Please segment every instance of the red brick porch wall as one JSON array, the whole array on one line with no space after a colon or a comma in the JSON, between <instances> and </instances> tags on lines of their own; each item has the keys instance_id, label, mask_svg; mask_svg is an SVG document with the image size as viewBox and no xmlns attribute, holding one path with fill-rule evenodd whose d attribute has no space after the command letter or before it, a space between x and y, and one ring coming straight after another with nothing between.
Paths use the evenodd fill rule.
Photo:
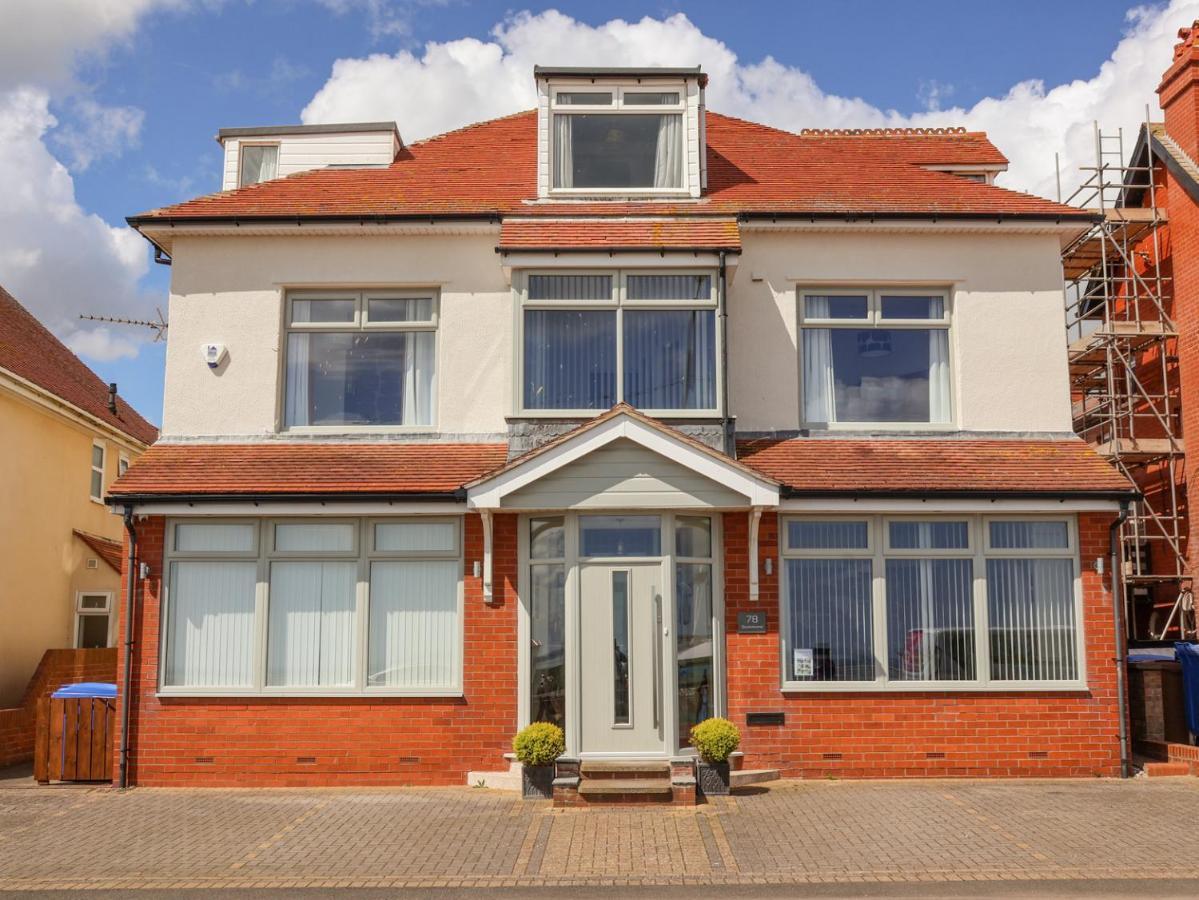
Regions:
<instances>
[{"instance_id":1,"label":"red brick porch wall","mask_svg":"<svg viewBox=\"0 0 1199 900\"><path fill-rule=\"evenodd\" d=\"M494 519L494 607L483 603L481 579L473 577L473 562L482 560L482 529L478 515L467 515L465 531L464 648L464 696L460 698L157 698L164 519L150 516L137 522L141 559L150 565L135 629L137 650L133 676L131 783L145 785L244 786L411 785L465 785L467 770L495 770L504 767L517 717L517 675L516 516L500 515Z\"/></svg>"},{"instance_id":2,"label":"red brick porch wall","mask_svg":"<svg viewBox=\"0 0 1199 900\"><path fill-rule=\"evenodd\" d=\"M1094 558L1108 555L1108 514L1079 515L1088 690L1075 692L873 693L781 693L780 688L778 568L769 576L761 567L760 600L755 606L748 601L748 516L731 513L724 515L729 716L741 729L746 768L779 768L786 777L1114 776L1119 774L1118 722L1111 599L1102 578L1091 568ZM759 559L777 558L778 515L761 517ZM768 621L767 634L736 634L737 612L766 611ZM748 712L784 712L784 726L746 726Z\"/></svg>"},{"instance_id":3,"label":"red brick porch wall","mask_svg":"<svg viewBox=\"0 0 1199 900\"><path fill-rule=\"evenodd\" d=\"M39 699L66 684L85 682L113 682L115 679L117 648L99 648L95 649L52 649L46 651L24 693L20 707L0 709L0 767L26 762L33 758L36 720L36 707Z\"/></svg>"}]
</instances>

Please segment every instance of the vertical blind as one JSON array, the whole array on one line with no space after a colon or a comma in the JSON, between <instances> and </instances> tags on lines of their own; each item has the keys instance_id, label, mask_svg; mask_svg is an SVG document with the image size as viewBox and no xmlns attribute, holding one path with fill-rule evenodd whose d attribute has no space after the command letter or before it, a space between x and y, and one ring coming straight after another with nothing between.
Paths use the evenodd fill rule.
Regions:
<instances>
[{"instance_id":1,"label":"vertical blind","mask_svg":"<svg viewBox=\"0 0 1199 900\"><path fill-rule=\"evenodd\" d=\"M1073 565L1070 559L991 559L987 561L987 583L991 676L994 680L1035 681L1072 680L1078 677Z\"/></svg>"},{"instance_id":2,"label":"vertical blind","mask_svg":"<svg viewBox=\"0 0 1199 900\"><path fill-rule=\"evenodd\" d=\"M370 568L370 607L368 685L421 689L449 689L454 686L460 665L460 626L457 584L459 564L457 560L374 561Z\"/></svg>"},{"instance_id":3,"label":"vertical blind","mask_svg":"<svg viewBox=\"0 0 1199 900\"><path fill-rule=\"evenodd\" d=\"M973 596L973 560L964 559L887 559L885 565L886 587L886 614L889 655L888 677L893 680L972 680L976 677Z\"/></svg>"},{"instance_id":4,"label":"vertical blind","mask_svg":"<svg viewBox=\"0 0 1199 900\"><path fill-rule=\"evenodd\" d=\"M253 685L255 605L257 563L252 561L193 562L179 560L171 564L170 577L168 627L168 649L164 677L164 684L197 687L249 687Z\"/></svg>"},{"instance_id":5,"label":"vertical blind","mask_svg":"<svg viewBox=\"0 0 1199 900\"><path fill-rule=\"evenodd\" d=\"M527 409L607 409L616 403L616 314L614 310L596 311L566 310L525 310L524 317L524 403Z\"/></svg>"},{"instance_id":6,"label":"vertical blind","mask_svg":"<svg viewBox=\"0 0 1199 900\"><path fill-rule=\"evenodd\" d=\"M712 409L716 407L715 314L713 310L625 310L623 314L623 385L625 402L642 409Z\"/></svg>"},{"instance_id":7,"label":"vertical blind","mask_svg":"<svg viewBox=\"0 0 1199 900\"><path fill-rule=\"evenodd\" d=\"M875 679L875 660L873 635L872 580L872 561L868 559L824 559L805 558L785 560L790 608L790 649L793 655L788 660L788 680L833 681L866 681ZM811 675L796 676L794 654L797 649L810 657L812 664Z\"/></svg>"},{"instance_id":8,"label":"vertical blind","mask_svg":"<svg viewBox=\"0 0 1199 900\"><path fill-rule=\"evenodd\" d=\"M334 687L352 685L355 641L357 562L297 561L271 563L269 596L267 684L280 687Z\"/></svg>"}]
</instances>

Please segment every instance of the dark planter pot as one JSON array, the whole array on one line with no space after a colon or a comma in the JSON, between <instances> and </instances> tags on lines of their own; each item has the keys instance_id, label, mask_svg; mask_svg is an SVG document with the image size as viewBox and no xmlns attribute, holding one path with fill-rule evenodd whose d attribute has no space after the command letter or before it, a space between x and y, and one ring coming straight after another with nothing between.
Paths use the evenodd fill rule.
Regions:
<instances>
[{"instance_id":1,"label":"dark planter pot","mask_svg":"<svg viewBox=\"0 0 1199 900\"><path fill-rule=\"evenodd\" d=\"M522 796L526 799L553 799L553 784L556 768L552 765L534 766L522 765Z\"/></svg>"},{"instance_id":2,"label":"dark planter pot","mask_svg":"<svg viewBox=\"0 0 1199 900\"><path fill-rule=\"evenodd\" d=\"M718 796L730 794L730 768L728 762L710 763L700 760L697 765L697 785L701 794Z\"/></svg>"}]
</instances>

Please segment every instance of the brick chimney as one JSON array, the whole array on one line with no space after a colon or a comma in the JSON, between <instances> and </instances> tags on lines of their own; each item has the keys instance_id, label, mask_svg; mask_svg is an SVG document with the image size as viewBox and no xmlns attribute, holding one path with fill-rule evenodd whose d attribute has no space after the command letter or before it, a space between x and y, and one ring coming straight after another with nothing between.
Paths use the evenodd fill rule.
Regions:
<instances>
[{"instance_id":1,"label":"brick chimney","mask_svg":"<svg viewBox=\"0 0 1199 900\"><path fill-rule=\"evenodd\" d=\"M1199 38L1199 19L1190 26L1178 31L1179 43L1175 44L1173 61L1164 74L1157 91L1164 114L1166 132L1192 159L1199 158L1199 47L1196 42Z\"/></svg>"}]
</instances>

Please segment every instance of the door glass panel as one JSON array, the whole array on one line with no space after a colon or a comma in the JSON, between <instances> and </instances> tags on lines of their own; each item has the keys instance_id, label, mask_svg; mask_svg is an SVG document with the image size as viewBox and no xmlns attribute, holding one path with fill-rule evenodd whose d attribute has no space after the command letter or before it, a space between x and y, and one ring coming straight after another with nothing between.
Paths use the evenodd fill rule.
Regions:
<instances>
[{"instance_id":1,"label":"door glass panel","mask_svg":"<svg viewBox=\"0 0 1199 900\"><path fill-rule=\"evenodd\" d=\"M531 566L530 625L531 704L530 709L531 721L549 722L565 728L565 565L558 563Z\"/></svg>"},{"instance_id":2,"label":"door glass panel","mask_svg":"<svg viewBox=\"0 0 1199 900\"><path fill-rule=\"evenodd\" d=\"M675 537L675 552L677 556L688 558L707 558L711 556L711 520L707 517L680 516L676 518Z\"/></svg>"},{"instance_id":3,"label":"door glass panel","mask_svg":"<svg viewBox=\"0 0 1199 900\"><path fill-rule=\"evenodd\" d=\"M681 563L676 566L676 600L677 620L676 627L679 741L682 746L689 745L691 727L712 716L713 677L712 568L709 564Z\"/></svg>"},{"instance_id":4,"label":"door glass panel","mask_svg":"<svg viewBox=\"0 0 1199 900\"><path fill-rule=\"evenodd\" d=\"M645 557L661 555L661 522L659 516L582 516L579 521L580 525L582 555L589 557Z\"/></svg>"},{"instance_id":5,"label":"door glass panel","mask_svg":"<svg viewBox=\"0 0 1199 900\"><path fill-rule=\"evenodd\" d=\"M630 724L629 638L628 593L628 571L614 571L612 575L612 613L614 700L614 724Z\"/></svg>"},{"instance_id":6,"label":"door glass panel","mask_svg":"<svg viewBox=\"0 0 1199 900\"><path fill-rule=\"evenodd\" d=\"M91 648L103 648L108 646L109 619L108 615L85 615L79 617L77 646L82 649Z\"/></svg>"},{"instance_id":7,"label":"door glass panel","mask_svg":"<svg viewBox=\"0 0 1199 900\"><path fill-rule=\"evenodd\" d=\"M535 518L530 520L530 558L535 559L559 559L565 557L565 533L564 520L560 517L552 518Z\"/></svg>"}]
</instances>

